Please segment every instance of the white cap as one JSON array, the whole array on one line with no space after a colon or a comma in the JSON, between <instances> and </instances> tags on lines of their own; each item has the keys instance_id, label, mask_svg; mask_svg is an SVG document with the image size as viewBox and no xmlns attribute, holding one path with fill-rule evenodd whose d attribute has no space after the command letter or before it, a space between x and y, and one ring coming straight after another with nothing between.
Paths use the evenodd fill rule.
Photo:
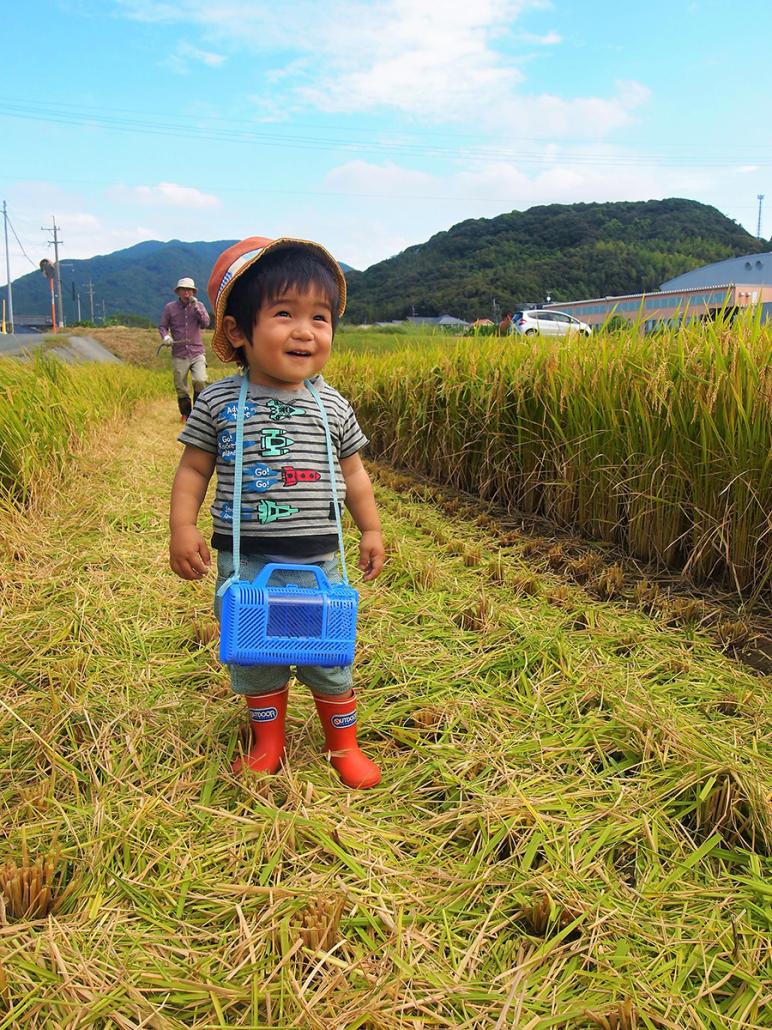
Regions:
<instances>
[{"instance_id":1,"label":"white cap","mask_svg":"<svg viewBox=\"0 0 772 1030\"><path fill-rule=\"evenodd\" d=\"M175 287L175 292L181 288L190 289L196 292L196 288L195 283L193 279L188 277L180 278Z\"/></svg>"}]
</instances>

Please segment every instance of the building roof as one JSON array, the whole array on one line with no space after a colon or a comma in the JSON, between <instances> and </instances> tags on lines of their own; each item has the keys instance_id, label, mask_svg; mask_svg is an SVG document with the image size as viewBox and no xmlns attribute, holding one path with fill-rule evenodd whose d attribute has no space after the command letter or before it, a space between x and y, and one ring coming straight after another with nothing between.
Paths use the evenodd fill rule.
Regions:
<instances>
[{"instance_id":1,"label":"building roof","mask_svg":"<svg viewBox=\"0 0 772 1030\"><path fill-rule=\"evenodd\" d=\"M730 280L750 285L772 285L772 251L728 258L687 271L662 283L660 289L664 291L690 288L706 288Z\"/></svg>"},{"instance_id":2,"label":"building roof","mask_svg":"<svg viewBox=\"0 0 772 1030\"><path fill-rule=\"evenodd\" d=\"M664 297L689 293L702 293L707 289L713 290L720 289L730 290L737 286L737 282L712 284L708 286L698 286L680 289L664 290L654 290L631 294L569 300L540 305L542 310L561 310L561 306L572 304L605 303L629 300L646 297ZM742 283L743 286L751 284Z\"/></svg>"}]
</instances>

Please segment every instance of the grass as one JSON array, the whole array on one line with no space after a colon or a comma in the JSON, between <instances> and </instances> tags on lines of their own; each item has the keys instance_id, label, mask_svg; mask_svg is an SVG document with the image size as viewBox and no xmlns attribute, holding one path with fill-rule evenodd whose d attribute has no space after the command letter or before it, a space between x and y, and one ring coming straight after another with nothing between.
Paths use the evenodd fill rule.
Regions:
<instances>
[{"instance_id":1,"label":"grass","mask_svg":"<svg viewBox=\"0 0 772 1030\"><path fill-rule=\"evenodd\" d=\"M336 354L329 375L343 383L371 437L373 454L440 482L494 501L512 513L536 514L618 548L639 559L682 570L696 582L721 582L747 597L772 599L772 335L756 321L747 318L732 326L710 322L646 337L630 332L598 335L591 340L563 339L444 341L361 357L349 349Z\"/></svg>"},{"instance_id":2,"label":"grass","mask_svg":"<svg viewBox=\"0 0 772 1030\"><path fill-rule=\"evenodd\" d=\"M71 367L41 353L30 363L0 358L0 388L4 402L0 408L0 506L9 503L29 503L39 485L50 486L51 480L57 480L67 468L77 447L89 432L104 422L130 412L138 399L161 392L161 384L157 377L144 370L112 366L95 371L93 366Z\"/></svg>"},{"instance_id":3,"label":"grass","mask_svg":"<svg viewBox=\"0 0 772 1030\"><path fill-rule=\"evenodd\" d=\"M671 622L592 587L601 569L548 541L528 549L518 533L505 542L487 508L435 503L431 487L373 466L391 558L380 581L363 589L357 667L362 745L384 767L383 785L368 793L347 792L320 757L322 741L307 694L291 689L288 765L275 777L232 778L229 767L243 719L211 640L211 584L182 584L167 570L165 522L169 487L179 447L173 397L147 402L132 420L90 435L56 495L39 490L31 507L4 510L0 579L0 795L4 826L0 859L9 879L56 854L48 914L6 909L0 924L0 1027L315 1028L653 1028L728 1030L770 1027L771 685L722 653L699 622Z\"/></svg>"}]
</instances>

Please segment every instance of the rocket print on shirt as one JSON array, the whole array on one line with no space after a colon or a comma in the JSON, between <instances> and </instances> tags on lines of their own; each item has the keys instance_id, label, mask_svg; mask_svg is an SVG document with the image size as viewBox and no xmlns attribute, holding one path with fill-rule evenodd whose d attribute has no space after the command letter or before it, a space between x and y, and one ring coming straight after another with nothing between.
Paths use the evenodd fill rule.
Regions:
<instances>
[{"instance_id":1,"label":"rocket print on shirt","mask_svg":"<svg viewBox=\"0 0 772 1030\"><path fill-rule=\"evenodd\" d=\"M244 465L242 487L244 493L260 494L321 480L321 473L314 468L299 468L289 463L277 468L262 461L253 462ZM257 447L259 456L268 460L288 455L296 441L282 428L276 427L261 428L259 441L244 441L244 448ZM262 498L254 507L245 505L241 516L246 520L255 520L262 525L288 519L299 513L301 509L290 503ZM307 408L298 405L270 398L265 401L268 419L274 423L285 422L307 415ZM218 435L218 448L223 459L228 462L235 461L235 432L224 430ZM223 414L227 421L234 422L237 405L231 404L225 408ZM257 413L261 405L249 402L245 408L245 420ZM223 510L222 517L225 521L232 521L232 511Z\"/></svg>"},{"instance_id":2,"label":"rocket print on shirt","mask_svg":"<svg viewBox=\"0 0 772 1030\"><path fill-rule=\"evenodd\" d=\"M297 407L287 403L274 399L270 399L266 402L269 413L269 418L273 421L285 421L294 416L300 415L304 415L306 412L305 408Z\"/></svg>"},{"instance_id":3,"label":"rocket print on shirt","mask_svg":"<svg viewBox=\"0 0 772 1030\"><path fill-rule=\"evenodd\" d=\"M279 429L263 429L261 432L261 442L260 440L261 454L264 457L276 457L284 455L288 452L295 441Z\"/></svg>"},{"instance_id":4,"label":"rocket print on shirt","mask_svg":"<svg viewBox=\"0 0 772 1030\"><path fill-rule=\"evenodd\" d=\"M249 491L265 492L275 486L279 485L289 487L294 486L298 483L318 481L321 477L318 471L311 469L299 469L289 465L283 466L280 470L274 469L263 463L248 466L244 470L243 490Z\"/></svg>"}]
</instances>

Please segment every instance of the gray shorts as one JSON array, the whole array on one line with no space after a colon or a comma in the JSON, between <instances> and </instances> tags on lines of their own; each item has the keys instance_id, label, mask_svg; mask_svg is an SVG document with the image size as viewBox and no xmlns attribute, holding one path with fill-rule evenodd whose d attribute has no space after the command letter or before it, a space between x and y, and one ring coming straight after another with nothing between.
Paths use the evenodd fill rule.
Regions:
<instances>
[{"instance_id":1,"label":"gray shorts","mask_svg":"<svg viewBox=\"0 0 772 1030\"><path fill-rule=\"evenodd\" d=\"M252 696L274 692L285 685L294 671L296 678L317 694L333 697L347 694L353 687L352 666L323 667L317 666L291 666L269 665L251 666L229 665L232 690L238 694ZM229 578L233 571L233 553L220 550L217 554L217 578L215 590L215 615L220 621L221 599L217 593L221 585ZM240 564L240 578L253 581L268 562L266 558L259 556L242 556ZM284 573L276 572L270 582L282 585L293 582L305 585L305 573L290 570ZM315 563L320 567L332 584L342 582L337 559Z\"/></svg>"},{"instance_id":2,"label":"gray shorts","mask_svg":"<svg viewBox=\"0 0 772 1030\"><path fill-rule=\"evenodd\" d=\"M175 389L178 396L188 396L188 388L187 379L189 372L191 377L194 391L198 393L203 389L207 382L207 371L205 355L201 354L193 358L181 357L172 357L173 378Z\"/></svg>"}]
</instances>

